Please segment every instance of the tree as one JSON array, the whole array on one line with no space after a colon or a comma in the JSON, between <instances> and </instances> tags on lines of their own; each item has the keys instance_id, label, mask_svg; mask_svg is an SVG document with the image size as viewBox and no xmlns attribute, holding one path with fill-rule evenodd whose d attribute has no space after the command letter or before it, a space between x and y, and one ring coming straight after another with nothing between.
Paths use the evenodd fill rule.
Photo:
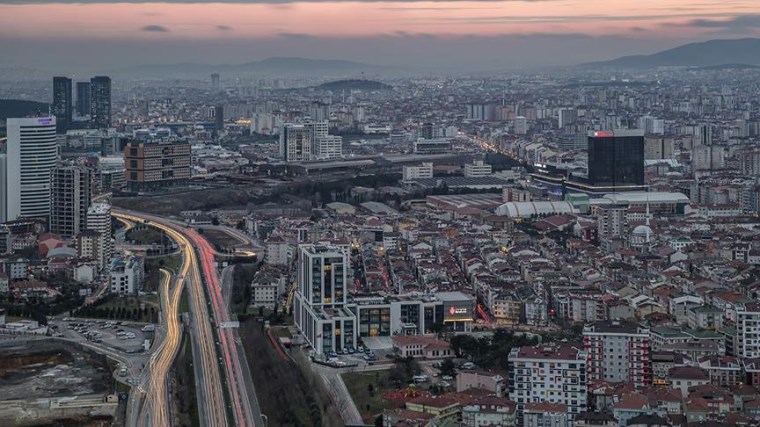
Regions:
<instances>
[{"instance_id":1,"label":"tree","mask_svg":"<svg viewBox=\"0 0 760 427\"><path fill-rule=\"evenodd\" d=\"M369 383L367 386L367 390L371 398L372 397L374 396L374 387L372 383Z\"/></svg>"},{"instance_id":2,"label":"tree","mask_svg":"<svg viewBox=\"0 0 760 427\"><path fill-rule=\"evenodd\" d=\"M440 365L439 369L441 376L449 376L453 377L456 376L456 366L451 358L446 358Z\"/></svg>"}]
</instances>

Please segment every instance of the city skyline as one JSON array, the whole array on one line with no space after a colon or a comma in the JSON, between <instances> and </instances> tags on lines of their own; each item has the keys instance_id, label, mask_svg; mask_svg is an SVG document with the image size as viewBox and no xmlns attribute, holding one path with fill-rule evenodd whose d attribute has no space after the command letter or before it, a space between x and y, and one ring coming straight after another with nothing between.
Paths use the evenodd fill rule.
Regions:
<instances>
[{"instance_id":1,"label":"city skyline","mask_svg":"<svg viewBox=\"0 0 760 427\"><path fill-rule=\"evenodd\" d=\"M20 0L0 0L0 37L8 41L0 46L0 54L7 54L9 66L102 70L107 62L111 69L149 63L201 62L216 64L244 62L271 56L304 56L327 59L350 59L386 65L451 66L452 62L469 61L472 69L509 65L519 67L572 64L632 54L650 53L689 42L718 38L754 37L760 34L760 5L748 0L712 3L697 0L604 2L595 0L578 3L568 0L495 1L453 1L377 2L309 1L305 2L227 1L216 3L193 1L163 3L88 1L83 2L53 1L42 4Z\"/></svg>"}]
</instances>

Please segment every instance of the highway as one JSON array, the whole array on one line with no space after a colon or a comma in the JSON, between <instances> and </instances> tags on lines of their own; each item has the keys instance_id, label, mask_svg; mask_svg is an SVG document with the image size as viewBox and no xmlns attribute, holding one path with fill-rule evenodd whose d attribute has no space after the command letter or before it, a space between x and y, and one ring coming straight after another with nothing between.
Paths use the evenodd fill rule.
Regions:
<instances>
[{"instance_id":1,"label":"highway","mask_svg":"<svg viewBox=\"0 0 760 427\"><path fill-rule=\"evenodd\" d=\"M139 427L147 425L168 426L173 424L170 414L171 401L168 391L169 373L179 348L181 337L181 330L179 316L179 306L184 284L184 277L190 269L188 263L184 262L182 267L181 274L175 281L174 286L170 288L172 275L169 271L162 269L161 273L165 277L161 284L161 294L162 315L166 329L165 337L150 359L149 366L150 372L146 386L147 390L147 410L144 410L139 418Z\"/></svg>"},{"instance_id":2,"label":"highway","mask_svg":"<svg viewBox=\"0 0 760 427\"><path fill-rule=\"evenodd\" d=\"M220 327L218 333L222 354L222 359L227 375L227 383L232 401L233 412L236 426L261 426L263 421L259 410L254 414L254 406L258 410L258 405L253 405L249 393L249 387L246 383L245 371L241 363L240 346L236 341L231 329ZM215 264L215 251L208 241L195 230L189 228L185 232L198 251L214 316L218 325L223 325L231 319L222 294L222 290Z\"/></svg>"},{"instance_id":3,"label":"highway","mask_svg":"<svg viewBox=\"0 0 760 427\"><path fill-rule=\"evenodd\" d=\"M198 259L191 243L185 236L187 230L171 221L149 215L114 209L113 216L137 222L147 222L164 232L182 248L183 260L182 280L186 283L189 293L193 345L198 347L198 351L193 354L200 356L193 361L201 374L196 376L199 415L203 426L218 427L229 425L224 397L222 378L214 335L206 302ZM172 366L175 354L164 353L161 357L156 356L158 366ZM149 406L153 408L160 406L168 408L169 403L164 392L164 397L157 397ZM173 330L167 330L167 340L171 340L168 336ZM174 333L179 334L178 328ZM241 426L246 424L236 424Z\"/></svg>"}]
</instances>

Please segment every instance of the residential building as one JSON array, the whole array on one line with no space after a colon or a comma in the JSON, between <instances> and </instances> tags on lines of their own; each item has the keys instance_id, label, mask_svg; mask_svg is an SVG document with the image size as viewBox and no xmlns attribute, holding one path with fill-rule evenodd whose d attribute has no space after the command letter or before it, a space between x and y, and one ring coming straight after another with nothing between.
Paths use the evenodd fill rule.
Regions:
<instances>
[{"instance_id":1,"label":"residential building","mask_svg":"<svg viewBox=\"0 0 760 427\"><path fill-rule=\"evenodd\" d=\"M625 231L627 207L619 205L609 205L605 206L600 206L598 209L597 225L598 229L598 238L603 241L607 241L622 237Z\"/></svg>"},{"instance_id":2,"label":"residential building","mask_svg":"<svg viewBox=\"0 0 760 427\"><path fill-rule=\"evenodd\" d=\"M506 392L508 392L508 385L505 380L501 375L491 372L472 370L461 370L456 377L456 386L457 392L462 392L469 389L480 389L487 390L494 393L498 397L504 397Z\"/></svg>"},{"instance_id":3,"label":"residential building","mask_svg":"<svg viewBox=\"0 0 760 427\"><path fill-rule=\"evenodd\" d=\"M113 294L124 295L131 295L135 294L141 289L144 278L144 266L143 257L132 255L114 259L111 265L109 273L110 292Z\"/></svg>"},{"instance_id":4,"label":"residential building","mask_svg":"<svg viewBox=\"0 0 760 427\"><path fill-rule=\"evenodd\" d=\"M527 118L523 116L517 116L514 120L514 134L519 135L526 135L528 130Z\"/></svg>"},{"instance_id":5,"label":"residential building","mask_svg":"<svg viewBox=\"0 0 760 427\"><path fill-rule=\"evenodd\" d=\"M533 347L521 347L512 349L508 357L509 379L509 398L517 404L518 411L524 414L529 406L541 403L556 405L561 405L566 413L566 421L571 423L576 415L586 411L587 396L586 355L583 351L568 345L541 345Z\"/></svg>"},{"instance_id":6,"label":"residential building","mask_svg":"<svg viewBox=\"0 0 760 427\"><path fill-rule=\"evenodd\" d=\"M544 402L539 403L527 403L522 411L522 427L568 427L573 425L571 416L567 411L567 406L563 404Z\"/></svg>"},{"instance_id":7,"label":"residential building","mask_svg":"<svg viewBox=\"0 0 760 427\"><path fill-rule=\"evenodd\" d=\"M191 178L191 147L187 141L179 140L162 140L158 141L133 141L128 143L124 151L126 187L132 191L151 191L174 185L186 183Z\"/></svg>"},{"instance_id":8,"label":"residential building","mask_svg":"<svg viewBox=\"0 0 760 427\"><path fill-rule=\"evenodd\" d=\"M492 166L480 160L465 164L464 169L464 177L484 177L492 175Z\"/></svg>"},{"instance_id":9,"label":"residential building","mask_svg":"<svg viewBox=\"0 0 760 427\"><path fill-rule=\"evenodd\" d=\"M573 108L560 108L558 111L558 128L562 128L566 126L576 122L577 118L577 110Z\"/></svg>"},{"instance_id":10,"label":"residential building","mask_svg":"<svg viewBox=\"0 0 760 427\"><path fill-rule=\"evenodd\" d=\"M58 144L56 138L56 117L38 117L36 118L8 118L7 123L7 131L6 154L0 154L0 223L15 220L19 218L40 218L48 221L50 217L51 201L51 173L58 160Z\"/></svg>"},{"instance_id":11,"label":"residential building","mask_svg":"<svg viewBox=\"0 0 760 427\"><path fill-rule=\"evenodd\" d=\"M680 366L669 369L668 379L672 388L680 391L683 398L689 396L689 388L695 386L707 384L710 384L710 375L705 369L694 366Z\"/></svg>"},{"instance_id":12,"label":"residential building","mask_svg":"<svg viewBox=\"0 0 760 427\"><path fill-rule=\"evenodd\" d=\"M51 183L51 206L50 231L66 238L70 238L83 231L87 228L87 212L92 200L93 188L93 174L91 169L78 166L64 166L53 169Z\"/></svg>"},{"instance_id":13,"label":"residential building","mask_svg":"<svg viewBox=\"0 0 760 427\"><path fill-rule=\"evenodd\" d=\"M687 313L687 318L688 326L693 329L712 329L714 330L723 328L724 310L711 305L703 305L698 307L692 307Z\"/></svg>"},{"instance_id":14,"label":"residential building","mask_svg":"<svg viewBox=\"0 0 760 427\"><path fill-rule=\"evenodd\" d=\"M65 77L53 77L53 95L52 112L56 119L56 125L57 133L61 134L65 134L71 124L73 116L72 83L72 79Z\"/></svg>"},{"instance_id":15,"label":"residential building","mask_svg":"<svg viewBox=\"0 0 760 427\"><path fill-rule=\"evenodd\" d=\"M645 160L655 160L672 159L674 158L673 139L662 137L645 137Z\"/></svg>"},{"instance_id":16,"label":"residential building","mask_svg":"<svg viewBox=\"0 0 760 427\"><path fill-rule=\"evenodd\" d=\"M402 179L405 181L409 181L417 179L426 178L433 178L433 163L429 162L425 162L420 165L416 166L403 166L402 171Z\"/></svg>"},{"instance_id":17,"label":"residential building","mask_svg":"<svg viewBox=\"0 0 760 427\"><path fill-rule=\"evenodd\" d=\"M736 309L736 339L738 346L736 356L743 358L755 358L760 357L760 302L751 302L738 305Z\"/></svg>"},{"instance_id":18,"label":"residential building","mask_svg":"<svg viewBox=\"0 0 760 427\"><path fill-rule=\"evenodd\" d=\"M98 264L101 269L106 268L110 263L113 250L111 219L111 205L103 203L96 203L91 205L87 212L87 229L96 232L99 236L99 240L97 244L97 248L94 252L95 257L93 258Z\"/></svg>"},{"instance_id":19,"label":"residential building","mask_svg":"<svg viewBox=\"0 0 760 427\"><path fill-rule=\"evenodd\" d=\"M489 396L483 396L461 406L462 425L466 427L478 427L501 426L509 427L517 425L516 414L516 405L508 399L504 398Z\"/></svg>"},{"instance_id":20,"label":"residential building","mask_svg":"<svg viewBox=\"0 0 760 427\"><path fill-rule=\"evenodd\" d=\"M586 352L588 377L590 381L623 382L632 382L636 388L647 387L652 381L650 340L649 335L649 329L631 322L619 320L612 320L604 322L596 322L585 327L583 331L584 341L584 348Z\"/></svg>"},{"instance_id":21,"label":"residential building","mask_svg":"<svg viewBox=\"0 0 760 427\"><path fill-rule=\"evenodd\" d=\"M90 81L90 93L91 97L90 106L90 119L91 127L97 129L106 129L111 127L112 102L111 85L111 81L110 77L104 76L95 76Z\"/></svg>"}]
</instances>

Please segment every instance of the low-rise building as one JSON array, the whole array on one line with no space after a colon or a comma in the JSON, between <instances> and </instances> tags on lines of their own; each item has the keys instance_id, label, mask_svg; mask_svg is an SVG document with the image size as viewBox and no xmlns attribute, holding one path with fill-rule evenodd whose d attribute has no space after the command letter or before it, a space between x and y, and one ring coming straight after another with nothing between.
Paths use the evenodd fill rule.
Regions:
<instances>
[{"instance_id":1,"label":"low-rise building","mask_svg":"<svg viewBox=\"0 0 760 427\"><path fill-rule=\"evenodd\" d=\"M435 336L415 335L401 335L392 337L393 347L394 351L402 357L407 357L431 359L439 359L453 357L454 353L447 341L437 339Z\"/></svg>"},{"instance_id":2,"label":"low-rise building","mask_svg":"<svg viewBox=\"0 0 760 427\"><path fill-rule=\"evenodd\" d=\"M457 392L462 392L468 389L484 389L492 392L498 397L503 397L505 393L506 384L504 379L501 375L491 372L472 370L463 370L458 373L456 379Z\"/></svg>"},{"instance_id":3,"label":"low-rise building","mask_svg":"<svg viewBox=\"0 0 760 427\"><path fill-rule=\"evenodd\" d=\"M144 267L143 258L138 256L127 256L113 259L110 270L110 292L114 294L123 295L127 295L136 294L142 286L144 278Z\"/></svg>"}]
</instances>

